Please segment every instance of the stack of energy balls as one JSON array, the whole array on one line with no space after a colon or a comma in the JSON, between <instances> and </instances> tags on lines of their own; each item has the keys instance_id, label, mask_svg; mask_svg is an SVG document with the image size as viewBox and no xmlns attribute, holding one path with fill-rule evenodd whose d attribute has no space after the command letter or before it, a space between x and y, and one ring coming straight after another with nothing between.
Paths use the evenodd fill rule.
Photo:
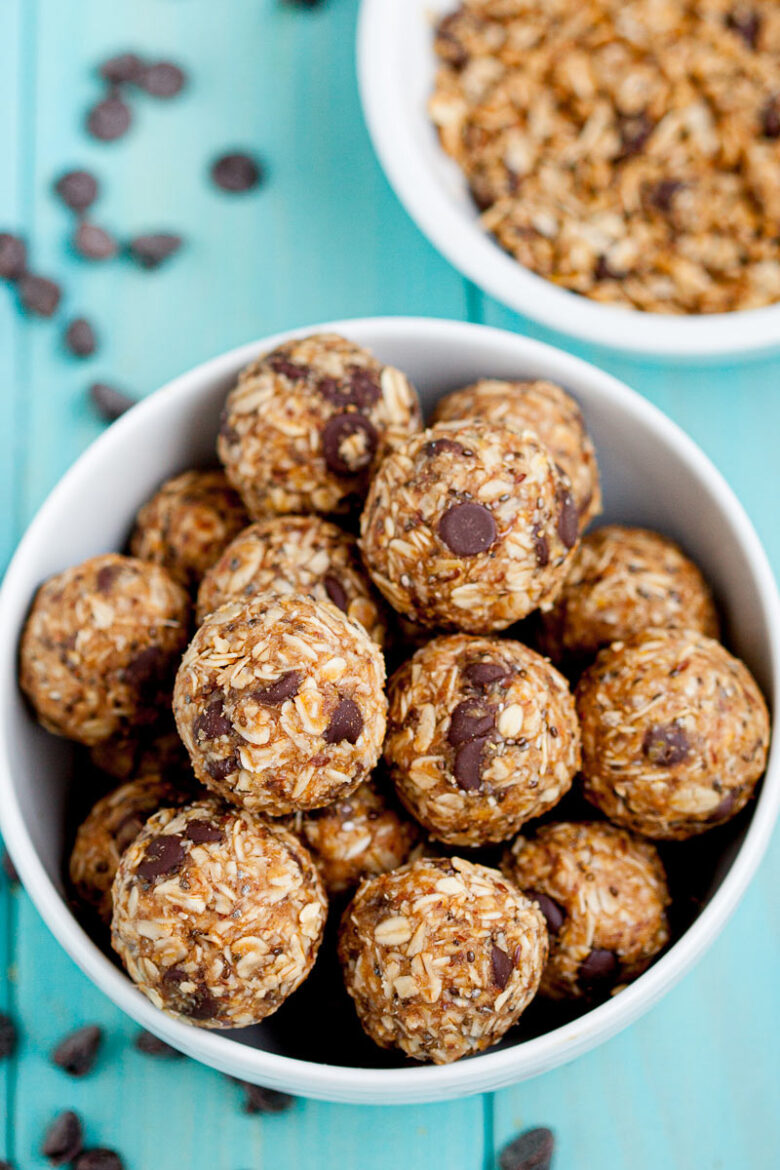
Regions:
<instances>
[{"instance_id":1,"label":"stack of energy balls","mask_svg":"<svg viewBox=\"0 0 780 1170\"><path fill-rule=\"evenodd\" d=\"M71 884L81 903L111 927L111 941L132 979L160 1009L206 1028L248 1026L271 1014L307 977L316 959L331 897L342 912L338 949L344 980L365 1031L380 1045L440 1064L481 1050L501 1039L536 995L587 1002L618 990L642 972L669 940L667 880L653 840L686 839L729 820L747 803L764 768L770 730L766 706L748 670L721 646L712 597L699 571L673 543L657 533L611 525L582 534L602 508L596 457L576 402L553 383L484 380L444 397L424 431L416 392L404 375L340 336L320 335L287 342L246 368L228 394L216 448L225 471L187 471L166 483L139 512L127 555L100 555L45 582L34 601L21 644L21 684L45 727L88 747L94 765L121 785L102 796L78 830L70 861ZM581 771L578 787L599 812L591 820L569 820L556 809ZM514 625L538 610L538 651L513 636ZM506 842L500 870L477 851ZM385 687L385 652L400 663Z\"/></svg>"}]
</instances>

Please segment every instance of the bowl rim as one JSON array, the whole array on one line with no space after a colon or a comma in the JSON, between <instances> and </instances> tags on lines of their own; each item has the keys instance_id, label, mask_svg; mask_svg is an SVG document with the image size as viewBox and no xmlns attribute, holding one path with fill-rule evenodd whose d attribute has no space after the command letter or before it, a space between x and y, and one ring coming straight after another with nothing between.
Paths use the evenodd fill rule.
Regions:
<instances>
[{"instance_id":1,"label":"bowl rim","mask_svg":"<svg viewBox=\"0 0 780 1170\"><path fill-rule=\"evenodd\" d=\"M356 50L359 91L364 117L376 155L395 194L419 229L453 267L487 293L511 309L559 333L610 350L657 359L761 356L780 347L780 303L728 313L689 316L664 313L652 313L601 303L558 286L521 265L451 199L433 173L433 155L422 149L397 97L401 77L393 62L406 59L392 49L403 41L404 21L412 2L419 8L421 21L431 15L424 0L361 0L357 27ZM424 119L442 160L452 169L453 178L463 186L461 171L435 142L435 133L423 108L419 116Z\"/></svg>"},{"instance_id":2,"label":"bowl rim","mask_svg":"<svg viewBox=\"0 0 780 1170\"><path fill-rule=\"evenodd\" d=\"M715 939L741 899L767 847L780 806L780 747L773 746L762 787L748 831L716 893L691 926L651 968L614 998L573 1021L533 1039L449 1065L379 1069L314 1063L250 1047L235 1039L173 1020L154 1007L88 936L44 869L30 838L15 794L7 742L0 724L0 829L27 891L51 932L89 979L132 1019L190 1056L231 1075L307 1097L350 1103L412 1104L495 1090L563 1064L616 1034L656 1003L698 960ZM339 332L381 346L383 339L460 340L465 336L479 337L518 361L525 359L543 361L554 381L585 380L594 393L619 402L640 425L656 433L680 460L692 466L739 533L745 553L745 571L751 574L765 613L769 632L768 660L772 688L780 695L780 600L769 563L753 526L729 486L705 454L672 420L628 386L591 364L541 342L489 326L432 318L380 317L336 321L286 331L237 347L174 378L114 423L83 452L46 498L23 536L6 573L0 593L0 665L16 660L19 631L7 612L18 595L16 579L21 576L38 528L74 480L91 478L112 450L143 429L165 400L185 400L198 388L218 384L257 355L288 339L314 332ZM0 702L9 701L3 690L11 672L2 672Z\"/></svg>"}]
</instances>

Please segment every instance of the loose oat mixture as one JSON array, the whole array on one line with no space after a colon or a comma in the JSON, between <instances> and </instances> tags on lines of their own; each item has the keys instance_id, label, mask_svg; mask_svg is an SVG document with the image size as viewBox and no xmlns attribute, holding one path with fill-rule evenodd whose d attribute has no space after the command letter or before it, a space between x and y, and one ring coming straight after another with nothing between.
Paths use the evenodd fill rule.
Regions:
<instances>
[{"instance_id":1,"label":"loose oat mixture","mask_svg":"<svg viewBox=\"0 0 780 1170\"><path fill-rule=\"evenodd\" d=\"M435 45L440 64L429 109L445 150L458 162L482 211L482 224L522 264L559 285L602 302L676 314L713 313L752 308L780 301L780 7L775 0L467 0L438 23Z\"/></svg>"}]
</instances>

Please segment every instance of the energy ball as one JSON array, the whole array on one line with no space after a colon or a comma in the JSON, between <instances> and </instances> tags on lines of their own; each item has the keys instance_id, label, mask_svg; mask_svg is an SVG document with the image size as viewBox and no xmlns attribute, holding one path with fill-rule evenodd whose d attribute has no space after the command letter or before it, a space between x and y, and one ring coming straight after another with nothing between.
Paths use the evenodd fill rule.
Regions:
<instances>
[{"instance_id":1,"label":"energy ball","mask_svg":"<svg viewBox=\"0 0 780 1170\"><path fill-rule=\"evenodd\" d=\"M444 1064L492 1046L512 1027L537 992L549 946L544 919L538 908L494 870L459 859L420 859L392 872L363 882L343 917L339 942L339 954L347 987L364 1030L381 1048L398 1047L414 1059Z\"/></svg>"},{"instance_id":2,"label":"energy ball","mask_svg":"<svg viewBox=\"0 0 780 1170\"><path fill-rule=\"evenodd\" d=\"M331 604L296 595L279 596L263 594L248 604L228 602L206 618L183 657L174 689L174 716L197 778L220 796L251 811L279 816L300 810L321 807L348 796L370 775L380 756L385 730L384 662L380 651L363 628Z\"/></svg>"},{"instance_id":3,"label":"energy ball","mask_svg":"<svg viewBox=\"0 0 780 1170\"><path fill-rule=\"evenodd\" d=\"M249 521L238 494L230 486L224 473L217 470L203 471L191 470L166 481L155 495L139 510L130 542L130 551L135 557L164 566L176 581L191 592L196 590L206 571L212 566L228 543Z\"/></svg>"},{"instance_id":4,"label":"energy ball","mask_svg":"<svg viewBox=\"0 0 780 1170\"><path fill-rule=\"evenodd\" d=\"M167 719L150 728L132 728L116 734L110 738L95 745L89 749L90 760L97 769L120 781L136 779L152 773L157 773L177 783L184 778L191 780L192 772L188 754L177 732L169 710L170 724Z\"/></svg>"},{"instance_id":5,"label":"energy ball","mask_svg":"<svg viewBox=\"0 0 780 1170\"><path fill-rule=\"evenodd\" d=\"M542 657L520 643L508 640L459 634L434 638L392 676L389 686L388 730L384 752L389 771L404 804L435 838L450 845L475 846L509 839L526 821L551 809L569 789L580 762L580 737L574 702L567 681Z\"/></svg>"},{"instance_id":6,"label":"energy ball","mask_svg":"<svg viewBox=\"0 0 780 1170\"><path fill-rule=\"evenodd\" d=\"M409 435L421 429L421 414L415 390L401 372L378 361L370 352L335 334L323 334L289 341L245 368L227 397L217 449L232 484L238 489L252 518L258 519L269 513L346 513L361 505L370 478L383 457Z\"/></svg>"},{"instance_id":7,"label":"energy ball","mask_svg":"<svg viewBox=\"0 0 780 1170\"><path fill-rule=\"evenodd\" d=\"M539 607L549 607L565 578L579 531L579 519L568 482L534 433L469 421L440 424L409 440L383 462L372 483L361 522L361 550L375 584L398 612L423 625L484 633L507 626Z\"/></svg>"},{"instance_id":8,"label":"energy ball","mask_svg":"<svg viewBox=\"0 0 780 1170\"><path fill-rule=\"evenodd\" d=\"M682 840L728 821L746 805L765 766L769 739L769 717L763 697L747 668L715 641L693 630L651 630L602 650L578 684L576 699L582 730L584 793L612 821L652 838Z\"/></svg>"},{"instance_id":9,"label":"energy ball","mask_svg":"<svg viewBox=\"0 0 780 1170\"><path fill-rule=\"evenodd\" d=\"M311 852L329 895L342 893L356 886L365 877L374 876L396 869L407 861L420 836L419 829L390 802L374 783L364 783L352 794L322 809L296 815L293 828Z\"/></svg>"},{"instance_id":10,"label":"energy ball","mask_svg":"<svg viewBox=\"0 0 780 1170\"><path fill-rule=\"evenodd\" d=\"M530 429L536 433L561 469L569 478L582 529L601 511L602 501L596 455L578 403L557 384L545 380L517 381L482 379L473 384L444 396L437 404L433 417L434 422L475 419L520 430Z\"/></svg>"},{"instance_id":11,"label":"energy ball","mask_svg":"<svg viewBox=\"0 0 780 1170\"><path fill-rule=\"evenodd\" d=\"M605 993L638 977L670 938L665 911L670 901L664 870L654 845L612 825L594 822L549 824L538 829L532 840L518 838L506 855L503 867L506 876L539 906L547 921L550 950L539 993L555 999L587 997Z\"/></svg>"},{"instance_id":12,"label":"energy ball","mask_svg":"<svg viewBox=\"0 0 780 1170\"><path fill-rule=\"evenodd\" d=\"M697 630L711 637L717 637L719 626L717 614L711 593L699 570L672 541L658 533L641 528L607 525L587 534L576 551L566 580L551 609L543 617L543 647L554 661L591 659L600 648L649 628L682 627Z\"/></svg>"},{"instance_id":13,"label":"energy ball","mask_svg":"<svg viewBox=\"0 0 780 1170\"><path fill-rule=\"evenodd\" d=\"M171 681L188 636L189 598L163 568L129 557L106 553L49 578L38 590L22 634L20 653L20 683L44 727L50 731L91 747L130 726L155 722L161 707L170 702Z\"/></svg>"},{"instance_id":14,"label":"energy ball","mask_svg":"<svg viewBox=\"0 0 780 1170\"><path fill-rule=\"evenodd\" d=\"M113 888L112 944L138 988L165 1013L205 1028L249 1027L273 1013L304 980L314 964L327 915L327 901L312 858L294 835L248 812L208 799L179 809L163 809L152 817L122 857Z\"/></svg>"},{"instance_id":15,"label":"energy ball","mask_svg":"<svg viewBox=\"0 0 780 1170\"><path fill-rule=\"evenodd\" d=\"M198 621L227 601L252 599L259 593L270 592L282 595L307 594L319 601L331 601L336 607L361 624L381 647L384 643L386 632L384 608L375 595L358 555L356 540L333 524L317 516L281 516L267 518L248 527L235 538L204 578L198 594Z\"/></svg>"},{"instance_id":16,"label":"energy ball","mask_svg":"<svg viewBox=\"0 0 780 1170\"><path fill-rule=\"evenodd\" d=\"M193 793L178 787L159 774L150 774L124 784L97 801L77 832L69 866L70 879L79 900L95 911L106 924L110 924L112 911L111 887L122 855L142 830L147 819L163 807L180 806L193 798Z\"/></svg>"}]
</instances>

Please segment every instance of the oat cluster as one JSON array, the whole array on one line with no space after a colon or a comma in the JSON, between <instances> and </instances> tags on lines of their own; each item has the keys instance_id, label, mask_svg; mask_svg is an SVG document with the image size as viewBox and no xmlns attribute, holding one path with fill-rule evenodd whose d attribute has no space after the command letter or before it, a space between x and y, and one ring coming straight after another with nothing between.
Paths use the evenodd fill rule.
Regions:
<instances>
[{"instance_id":1,"label":"oat cluster","mask_svg":"<svg viewBox=\"0 0 780 1170\"><path fill-rule=\"evenodd\" d=\"M717 313L766 305L780 300L780 9L775 0L466 0L440 21L434 38L439 65L429 109L444 148L462 170L482 215L482 224L519 263L562 287L606 303L673 314Z\"/></svg>"}]
</instances>

